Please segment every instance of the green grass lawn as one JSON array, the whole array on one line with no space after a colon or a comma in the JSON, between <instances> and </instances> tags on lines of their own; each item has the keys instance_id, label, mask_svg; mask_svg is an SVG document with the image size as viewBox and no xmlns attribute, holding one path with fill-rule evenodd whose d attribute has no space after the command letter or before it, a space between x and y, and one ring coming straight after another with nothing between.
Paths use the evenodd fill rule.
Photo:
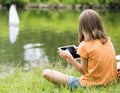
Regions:
<instances>
[{"instance_id":1,"label":"green grass lawn","mask_svg":"<svg viewBox=\"0 0 120 93\"><path fill-rule=\"evenodd\" d=\"M10 75L6 77L2 78L0 78L0 93L120 93L120 82L116 82L116 83L106 87L102 87L96 88L97 87L89 88L81 88L73 89L72 91L67 87L60 86L58 87L44 79L42 76L42 69L39 67L37 67L29 71L25 71L20 68L15 68L13 73ZM54 67L55 68L53 69L60 70L65 73L68 73L69 74L78 76L80 74L78 73L77 73L75 69L70 67L71 68L65 68L61 66L59 67ZM54 68L52 67L50 67L50 68Z\"/></svg>"}]
</instances>

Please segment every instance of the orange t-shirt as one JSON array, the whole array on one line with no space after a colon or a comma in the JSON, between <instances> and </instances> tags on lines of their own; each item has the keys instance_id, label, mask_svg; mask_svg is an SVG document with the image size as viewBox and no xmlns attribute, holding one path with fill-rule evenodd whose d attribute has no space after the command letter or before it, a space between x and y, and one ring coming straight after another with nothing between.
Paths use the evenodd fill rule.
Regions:
<instances>
[{"instance_id":1,"label":"orange t-shirt","mask_svg":"<svg viewBox=\"0 0 120 93\"><path fill-rule=\"evenodd\" d=\"M88 41L89 42L82 41L79 46L77 52L81 57L88 59L88 73L84 75L81 76L80 82L82 86L86 86L99 85L106 85L111 82L115 80L117 76L117 70L116 57L114 48L112 43L109 39L105 44L102 44L100 40L96 39L98 40Z\"/></svg>"}]
</instances>

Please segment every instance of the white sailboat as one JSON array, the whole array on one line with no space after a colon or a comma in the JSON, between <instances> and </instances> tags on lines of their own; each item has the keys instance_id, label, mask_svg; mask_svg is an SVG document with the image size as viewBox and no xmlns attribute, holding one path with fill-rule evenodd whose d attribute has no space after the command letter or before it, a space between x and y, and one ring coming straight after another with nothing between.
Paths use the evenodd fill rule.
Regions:
<instances>
[{"instance_id":1,"label":"white sailboat","mask_svg":"<svg viewBox=\"0 0 120 93\"><path fill-rule=\"evenodd\" d=\"M16 9L16 5L14 4L13 3L10 7L9 12L9 37L10 41L12 44L15 43L16 40L19 32L19 24L20 22L18 14Z\"/></svg>"}]
</instances>

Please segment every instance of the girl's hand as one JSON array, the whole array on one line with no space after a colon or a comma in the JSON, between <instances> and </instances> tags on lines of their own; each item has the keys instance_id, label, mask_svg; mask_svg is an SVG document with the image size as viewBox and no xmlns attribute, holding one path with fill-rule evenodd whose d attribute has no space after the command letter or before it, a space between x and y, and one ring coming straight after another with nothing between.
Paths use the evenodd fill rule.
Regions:
<instances>
[{"instance_id":1,"label":"girl's hand","mask_svg":"<svg viewBox=\"0 0 120 93\"><path fill-rule=\"evenodd\" d=\"M78 49L78 47L75 47L75 51L79 50Z\"/></svg>"},{"instance_id":2,"label":"girl's hand","mask_svg":"<svg viewBox=\"0 0 120 93\"><path fill-rule=\"evenodd\" d=\"M58 49L58 52L61 58L66 59L64 60L69 61L70 58L74 58L73 57L69 51L70 50L64 50Z\"/></svg>"},{"instance_id":3,"label":"girl's hand","mask_svg":"<svg viewBox=\"0 0 120 93\"><path fill-rule=\"evenodd\" d=\"M119 72L118 70L117 75L120 79L120 71Z\"/></svg>"}]
</instances>

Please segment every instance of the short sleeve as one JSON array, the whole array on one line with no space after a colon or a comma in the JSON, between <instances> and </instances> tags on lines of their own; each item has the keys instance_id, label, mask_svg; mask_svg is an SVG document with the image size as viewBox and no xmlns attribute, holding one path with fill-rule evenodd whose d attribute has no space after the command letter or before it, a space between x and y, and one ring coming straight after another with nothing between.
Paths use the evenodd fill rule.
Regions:
<instances>
[{"instance_id":1,"label":"short sleeve","mask_svg":"<svg viewBox=\"0 0 120 93\"><path fill-rule=\"evenodd\" d=\"M80 43L78 47L77 54L78 54L82 57L84 58L88 58L88 53L87 49L88 51L87 45L84 41Z\"/></svg>"}]
</instances>

